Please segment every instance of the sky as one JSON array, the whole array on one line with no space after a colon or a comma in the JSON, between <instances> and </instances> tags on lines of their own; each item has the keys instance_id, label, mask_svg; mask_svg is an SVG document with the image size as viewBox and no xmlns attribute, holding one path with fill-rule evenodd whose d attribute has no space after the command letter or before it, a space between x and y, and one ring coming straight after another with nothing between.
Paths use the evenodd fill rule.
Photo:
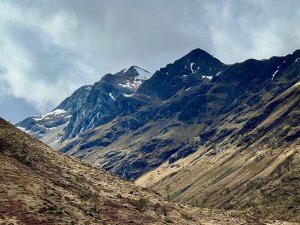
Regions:
<instances>
[{"instance_id":1,"label":"sky","mask_svg":"<svg viewBox=\"0 0 300 225\"><path fill-rule=\"evenodd\" d=\"M117 72L132 65L136 65L153 72L181 57L196 48L200 48L208 52L227 64L244 61L249 58L263 59L276 55L286 55L300 48L300 6L299 1L290 0L176 0L35 0L0 0L0 116L14 123L27 117L50 111L80 86L93 83L99 80L104 74Z\"/></svg>"}]
</instances>

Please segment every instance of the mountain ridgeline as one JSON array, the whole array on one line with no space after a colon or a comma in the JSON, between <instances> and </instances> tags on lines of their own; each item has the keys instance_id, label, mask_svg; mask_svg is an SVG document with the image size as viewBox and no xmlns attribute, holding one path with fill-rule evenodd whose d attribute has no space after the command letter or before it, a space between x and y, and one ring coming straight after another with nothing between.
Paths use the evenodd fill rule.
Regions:
<instances>
[{"instance_id":1,"label":"mountain ridgeline","mask_svg":"<svg viewBox=\"0 0 300 225\"><path fill-rule=\"evenodd\" d=\"M51 112L43 115L28 118L18 123L18 127L65 153L79 158L87 162L130 180L136 180L139 184L152 187L173 199L194 205L235 209L244 208L254 208L262 214L271 209L277 215L279 202L289 212L279 216L283 219L291 218L299 221L299 178L300 180L298 141L300 134L299 88L300 72L300 50L283 57L272 57L266 60L249 59L243 62L227 65L200 49L196 49L153 74L136 66L131 67L118 73L105 75L95 84L81 87ZM270 188L262 192L259 185L264 185ZM257 178L253 173L261 174ZM279 185L276 193L275 184Z\"/></svg>"}]
</instances>

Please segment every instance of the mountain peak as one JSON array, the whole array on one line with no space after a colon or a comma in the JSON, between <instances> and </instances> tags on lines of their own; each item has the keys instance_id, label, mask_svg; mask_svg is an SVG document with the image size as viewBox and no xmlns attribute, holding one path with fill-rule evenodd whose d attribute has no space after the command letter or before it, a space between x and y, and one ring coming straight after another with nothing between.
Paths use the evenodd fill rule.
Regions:
<instances>
[{"instance_id":1,"label":"mountain peak","mask_svg":"<svg viewBox=\"0 0 300 225\"><path fill-rule=\"evenodd\" d=\"M134 64L133 66L128 67L130 68L126 68L120 71L123 73L129 73L136 72Z\"/></svg>"},{"instance_id":2,"label":"mountain peak","mask_svg":"<svg viewBox=\"0 0 300 225\"><path fill-rule=\"evenodd\" d=\"M184 59L182 60L197 61L202 61L206 62L208 61L212 61L223 64L223 63L212 55L205 51L199 48L197 48L191 51L180 59L178 60Z\"/></svg>"},{"instance_id":3,"label":"mountain peak","mask_svg":"<svg viewBox=\"0 0 300 225\"><path fill-rule=\"evenodd\" d=\"M146 80L150 79L152 75L150 72L137 66L133 65L127 69L124 69L120 72L114 75L120 78L117 80L118 85L136 91L142 83Z\"/></svg>"},{"instance_id":4,"label":"mountain peak","mask_svg":"<svg viewBox=\"0 0 300 225\"><path fill-rule=\"evenodd\" d=\"M209 53L199 48L197 48L193 50L188 53L187 55L191 54L202 55L211 55Z\"/></svg>"},{"instance_id":5,"label":"mountain peak","mask_svg":"<svg viewBox=\"0 0 300 225\"><path fill-rule=\"evenodd\" d=\"M201 83L203 79L210 80L217 76L222 72L226 65L208 53L198 48L193 50L181 58L163 68L162 68L153 75L153 78L143 83L139 89L139 92L145 95L153 96L160 99L165 100L173 96L177 92L182 89L187 89L195 85L199 82Z\"/></svg>"},{"instance_id":6,"label":"mountain peak","mask_svg":"<svg viewBox=\"0 0 300 225\"><path fill-rule=\"evenodd\" d=\"M145 78L145 79L149 79L152 75L150 72L138 66L133 65L131 66L127 69L124 69L120 72L128 74L136 74L136 73L141 76Z\"/></svg>"}]
</instances>

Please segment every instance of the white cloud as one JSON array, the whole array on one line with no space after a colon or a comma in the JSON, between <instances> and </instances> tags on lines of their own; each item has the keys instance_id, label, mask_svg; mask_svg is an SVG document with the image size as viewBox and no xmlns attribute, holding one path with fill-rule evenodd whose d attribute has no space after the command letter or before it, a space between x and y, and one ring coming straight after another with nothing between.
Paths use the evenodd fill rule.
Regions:
<instances>
[{"instance_id":1,"label":"white cloud","mask_svg":"<svg viewBox=\"0 0 300 225\"><path fill-rule=\"evenodd\" d=\"M75 54L76 50L71 48L73 46L68 46L68 37L67 28L73 29L77 22L72 18L67 17L64 13L58 13L46 21L35 14L25 15L21 9L15 8L9 4L5 3L1 5L1 14L0 33L5 34L0 37L1 48L0 57L0 65L3 69L0 82L6 84L10 89L11 95L18 98L22 98L31 103L41 112L52 108L79 86L94 81L96 72L79 56Z\"/></svg>"}]
</instances>

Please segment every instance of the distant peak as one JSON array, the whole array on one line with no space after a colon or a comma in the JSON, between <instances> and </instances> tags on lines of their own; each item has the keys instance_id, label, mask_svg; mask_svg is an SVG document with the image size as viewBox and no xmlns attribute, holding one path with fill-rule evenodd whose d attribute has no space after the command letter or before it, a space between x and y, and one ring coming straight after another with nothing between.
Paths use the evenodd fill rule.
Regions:
<instances>
[{"instance_id":1,"label":"distant peak","mask_svg":"<svg viewBox=\"0 0 300 225\"><path fill-rule=\"evenodd\" d=\"M134 67L136 71L143 71L147 73L151 73L150 72L138 66L132 66Z\"/></svg>"},{"instance_id":2,"label":"distant peak","mask_svg":"<svg viewBox=\"0 0 300 225\"><path fill-rule=\"evenodd\" d=\"M199 48L197 48L188 53L185 57L192 58L197 58L201 57L206 58L215 58L212 55L205 51Z\"/></svg>"},{"instance_id":3,"label":"distant peak","mask_svg":"<svg viewBox=\"0 0 300 225\"><path fill-rule=\"evenodd\" d=\"M129 68L126 68L121 71L123 73L125 73L130 72L134 70L135 72L134 66L130 66Z\"/></svg>"},{"instance_id":4,"label":"distant peak","mask_svg":"<svg viewBox=\"0 0 300 225\"><path fill-rule=\"evenodd\" d=\"M137 72L138 74L145 73L149 73L150 75L150 72L138 66L133 65L131 66L127 69L123 69L122 72L124 73L128 73Z\"/></svg>"},{"instance_id":5,"label":"distant peak","mask_svg":"<svg viewBox=\"0 0 300 225\"><path fill-rule=\"evenodd\" d=\"M209 53L199 48L197 48L193 50L188 54L206 54L211 55Z\"/></svg>"},{"instance_id":6,"label":"distant peak","mask_svg":"<svg viewBox=\"0 0 300 225\"><path fill-rule=\"evenodd\" d=\"M212 55L203 50L199 48L196 48L178 60L176 61L184 61L188 63L196 63L196 62L205 64L210 63L217 64L221 66L224 65L223 63Z\"/></svg>"},{"instance_id":7,"label":"distant peak","mask_svg":"<svg viewBox=\"0 0 300 225\"><path fill-rule=\"evenodd\" d=\"M141 68L141 67L133 65L128 68L129 69L124 69L119 72L115 74L107 74L100 80L110 83L130 89L134 91L136 91L143 82L151 78L153 74L146 70Z\"/></svg>"}]
</instances>

